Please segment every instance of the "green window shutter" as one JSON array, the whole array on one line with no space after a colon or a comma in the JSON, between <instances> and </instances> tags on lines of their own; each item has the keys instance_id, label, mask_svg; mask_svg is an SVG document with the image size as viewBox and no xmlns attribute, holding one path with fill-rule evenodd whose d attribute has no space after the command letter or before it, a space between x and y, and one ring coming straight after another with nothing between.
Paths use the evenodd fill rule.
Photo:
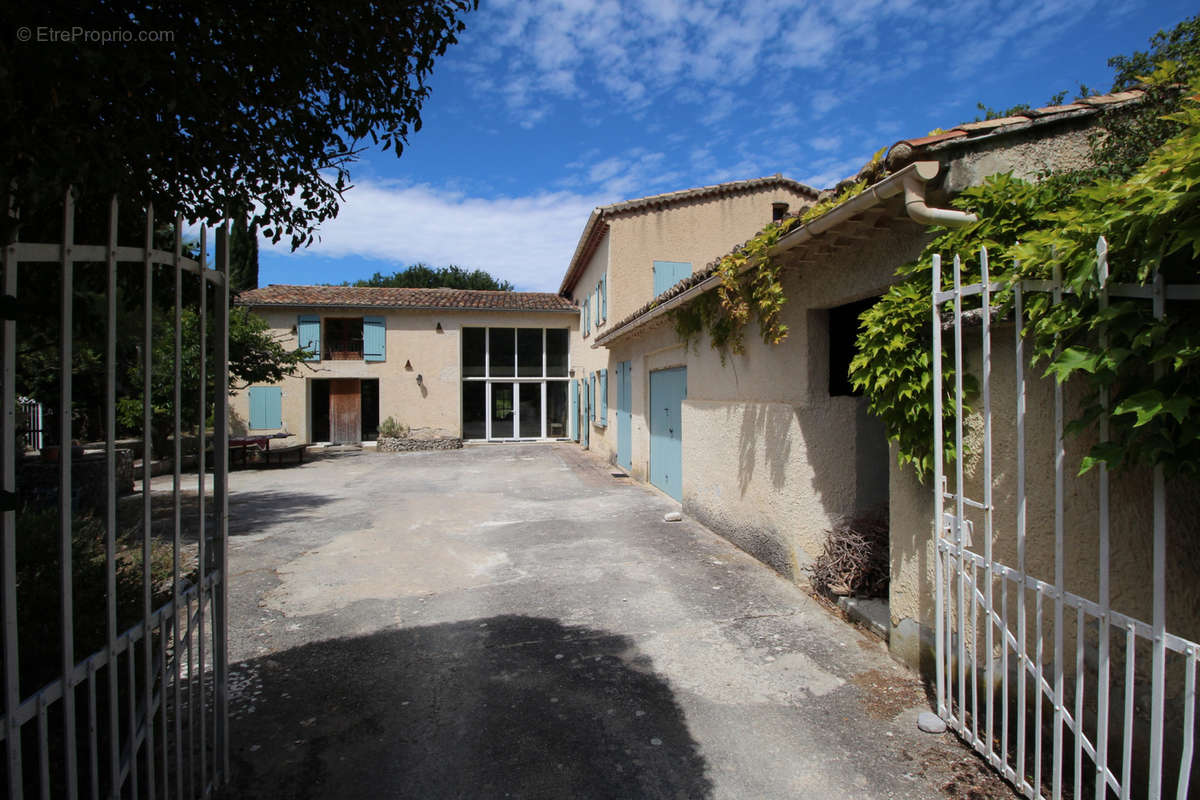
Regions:
<instances>
[{"instance_id":1,"label":"green window shutter","mask_svg":"<svg viewBox=\"0 0 1200 800\"><path fill-rule=\"evenodd\" d=\"M600 372L600 402L599 400L601 424L606 426L607 422L608 402L608 370L603 368Z\"/></svg>"},{"instance_id":2,"label":"green window shutter","mask_svg":"<svg viewBox=\"0 0 1200 800\"><path fill-rule=\"evenodd\" d=\"M607 272L601 278L601 292L602 314L602 319L607 320Z\"/></svg>"},{"instance_id":3,"label":"green window shutter","mask_svg":"<svg viewBox=\"0 0 1200 800\"><path fill-rule=\"evenodd\" d=\"M297 329L298 335L298 347L310 351L313 354L304 360L309 361L320 361L321 345L320 346L321 324L319 316L301 315L298 319Z\"/></svg>"},{"instance_id":4,"label":"green window shutter","mask_svg":"<svg viewBox=\"0 0 1200 800\"><path fill-rule=\"evenodd\" d=\"M583 315L583 335L585 336L590 333L590 307L591 299L590 295L584 300Z\"/></svg>"},{"instance_id":5,"label":"green window shutter","mask_svg":"<svg viewBox=\"0 0 1200 800\"><path fill-rule=\"evenodd\" d=\"M591 372L589 380L589 401L590 413L589 418L594 421L596 418L596 405L595 401L596 391L596 372Z\"/></svg>"},{"instance_id":6,"label":"green window shutter","mask_svg":"<svg viewBox=\"0 0 1200 800\"><path fill-rule=\"evenodd\" d=\"M601 320L601 302L600 289L601 285L599 280L594 291L595 300L594 317L594 323L598 326Z\"/></svg>"},{"instance_id":7,"label":"green window shutter","mask_svg":"<svg viewBox=\"0 0 1200 800\"><path fill-rule=\"evenodd\" d=\"M249 388L250 414L249 429L282 429L281 410L281 388L277 386L258 386Z\"/></svg>"},{"instance_id":8,"label":"green window shutter","mask_svg":"<svg viewBox=\"0 0 1200 800\"><path fill-rule=\"evenodd\" d=\"M384 318L378 317L363 317L363 343L364 361L386 361L386 327Z\"/></svg>"}]
</instances>

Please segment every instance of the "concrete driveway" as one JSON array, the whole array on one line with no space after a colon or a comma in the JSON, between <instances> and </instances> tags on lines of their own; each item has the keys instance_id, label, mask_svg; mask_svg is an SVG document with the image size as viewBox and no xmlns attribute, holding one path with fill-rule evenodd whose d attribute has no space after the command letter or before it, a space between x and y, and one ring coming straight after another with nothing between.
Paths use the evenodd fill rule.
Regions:
<instances>
[{"instance_id":1,"label":"concrete driveway","mask_svg":"<svg viewBox=\"0 0 1200 800\"><path fill-rule=\"evenodd\" d=\"M951 736L922 734L915 726L916 713L928 706L922 685L889 659L882 644L850 626L733 546L693 522L665 523L662 514L679 506L655 491L611 475L609 468L571 445L505 445L436 453L347 455L294 467L232 474L230 567L233 765L232 798L582 798L1011 797L1009 790Z\"/></svg>"}]
</instances>

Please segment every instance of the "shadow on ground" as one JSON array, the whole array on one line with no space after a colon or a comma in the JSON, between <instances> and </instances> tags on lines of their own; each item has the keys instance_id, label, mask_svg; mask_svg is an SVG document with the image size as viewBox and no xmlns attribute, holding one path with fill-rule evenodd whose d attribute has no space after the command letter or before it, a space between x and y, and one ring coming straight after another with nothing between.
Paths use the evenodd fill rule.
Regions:
<instances>
[{"instance_id":1,"label":"shadow on ground","mask_svg":"<svg viewBox=\"0 0 1200 800\"><path fill-rule=\"evenodd\" d=\"M705 763L667 684L653 672L651 661L626 637L531 617L499 616L457 623L387 631L361 637L315 643L232 666L232 798L324 798L328 797L481 798L705 798L713 794Z\"/></svg>"}]
</instances>

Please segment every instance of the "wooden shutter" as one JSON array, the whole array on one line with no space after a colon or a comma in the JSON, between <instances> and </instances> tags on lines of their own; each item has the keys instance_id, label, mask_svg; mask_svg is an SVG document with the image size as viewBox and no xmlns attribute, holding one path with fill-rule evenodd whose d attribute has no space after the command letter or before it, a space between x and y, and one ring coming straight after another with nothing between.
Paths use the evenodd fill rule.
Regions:
<instances>
[{"instance_id":1,"label":"wooden shutter","mask_svg":"<svg viewBox=\"0 0 1200 800\"><path fill-rule=\"evenodd\" d=\"M384 317L363 317L363 346L364 360L378 362L386 360L386 329Z\"/></svg>"},{"instance_id":2,"label":"wooden shutter","mask_svg":"<svg viewBox=\"0 0 1200 800\"><path fill-rule=\"evenodd\" d=\"M249 424L249 429L282 429L281 410L281 388L277 386L257 386L249 388L250 419Z\"/></svg>"},{"instance_id":3,"label":"wooden shutter","mask_svg":"<svg viewBox=\"0 0 1200 800\"><path fill-rule=\"evenodd\" d=\"M602 311L601 315L603 320L607 320L607 272L601 276L601 295Z\"/></svg>"},{"instance_id":4,"label":"wooden shutter","mask_svg":"<svg viewBox=\"0 0 1200 800\"><path fill-rule=\"evenodd\" d=\"M321 331L320 316L302 315L298 319L297 329L298 335L298 347L311 351L311 355L305 361L321 361L321 345L320 341Z\"/></svg>"},{"instance_id":5,"label":"wooden shutter","mask_svg":"<svg viewBox=\"0 0 1200 800\"><path fill-rule=\"evenodd\" d=\"M600 398L599 400L601 425L606 426L607 422L608 400L608 370L603 368L600 372Z\"/></svg>"},{"instance_id":6,"label":"wooden shutter","mask_svg":"<svg viewBox=\"0 0 1200 800\"><path fill-rule=\"evenodd\" d=\"M692 266L690 262L683 262L661 261L655 260L653 264L654 286L653 290L655 298L692 274Z\"/></svg>"}]
</instances>

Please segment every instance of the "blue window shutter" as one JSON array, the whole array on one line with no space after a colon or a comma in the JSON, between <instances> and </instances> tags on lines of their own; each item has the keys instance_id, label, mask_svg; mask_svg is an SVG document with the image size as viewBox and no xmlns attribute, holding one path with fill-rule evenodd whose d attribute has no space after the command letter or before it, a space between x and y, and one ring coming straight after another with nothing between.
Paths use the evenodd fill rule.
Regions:
<instances>
[{"instance_id":1,"label":"blue window shutter","mask_svg":"<svg viewBox=\"0 0 1200 800\"><path fill-rule=\"evenodd\" d=\"M309 361L319 361L321 350L320 340L321 324L319 316L301 315L298 320L297 330L298 334L298 346L311 352L313 354L304 360Z\"/></svg>"},{"instance_id":2,"label":"blue window shutter","mask_svg":"<svg viewBox=\"0 0 1200 800\"><path fill-rule=\"evenodd\" d=\"M598 280L594 293L595 298L594 319L595 324L598 326L601 320L601 304L600 289L601 285Z\"/></svg>"},{"instance_id":3,"label":"blue window shutter","mask_svg":"<svg viewBox=\"0 0 1200 800\"><path fill-rule=\"evenodd\" d=\"M590 331L590 307L591 299L590 295L584 300L584 309L583 313L584 319L583 335L586 336Z\"/></svg>"},{"instance_id":4,"label":"blue window shutter","mask_svg":"<svg viewBox=\"0 0 1200 800\"><path fill-rule=\"evenodd\" d=\"M607 272L601 276L601 291L602 313L602 319L607 320Z\"/></svg>"},{"instance_id":5,"label":"blue window shutter","mask_svg":"<svg viewBox=\"0 0 1200 800\"><path fill-rule=\"evenodd\" d=\"M572 377L569 384L569 435L572 440L579 441L578 426L578 407L579 398L578 381Z\"/></svg>"},{"instance_id":6,"label":"blue window shutter","mask_svg":"<svg viewBox=\"0 0 1200 800\"><path fill-rule=\"evenodd\" d=\"M363 317L363 349L365 361L386 361L386 327L384 318L378 317Z\"/></svg>"},{"instance_id":7,"label":"blue window shutter","mask_svg":"<svg viewBox=\"0 0 1200 800\"><path fill-rule=\"evenodd\" d=\"M600 411L602 424L607 424L608 401L608 370L603 368L600 372Z\"/></svg>"},{"instance_id":8,"label":"blue window shutter","mask_svg":"<svg viewBox=\"0 0 1200 800\"><path fill-rule=\"evenodd\" d=\"M589 380L589 393L590 419L594 421L596 417L596 405L595 401L596 387L596 372L591 372Z\"/></svg>"},{"instance_id":9,"label":"blue window shutter","mask_svg":"<svg viewBox=\"0 0 1200 800\"><path fill-rule=\"evenodd\" d=\"M683 262L661 261L655 260L653 273L654 279L653 296L657 297L680 281L692 275L692 266L690 262Z\"/></svg>"},{"instance_id":10,"label":"blue window shutter","mask_svg":"<svg viewBox=\"0 0 1200 800\"><path fill-rule=\"evenodd\" d=\"M281 412L281 388L276 386L249 387L250 412L249 429L278 429L282 427Z\"/></svg>"}]
</instances>

